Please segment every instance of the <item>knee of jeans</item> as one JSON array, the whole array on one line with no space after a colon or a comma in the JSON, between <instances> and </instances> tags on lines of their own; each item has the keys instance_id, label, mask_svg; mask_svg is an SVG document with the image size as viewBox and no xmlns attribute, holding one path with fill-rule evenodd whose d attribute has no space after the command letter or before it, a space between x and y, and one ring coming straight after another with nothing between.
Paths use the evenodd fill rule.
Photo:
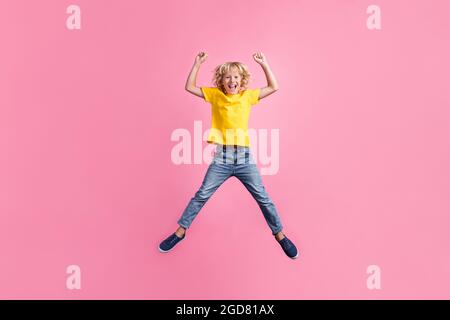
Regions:
<instances>
[{"instance_id":1,"label":"knee of jeans","mask_svg":"<svg viewBox=\"0 0 450 320\"><path fill-rule=\"evenodd\" d=\"M211 194L211 192L206 189L202 187L196 192L195 197L197 200L204 201L208 200Z\"/></svg>"},{"instance_id":2,"label":"knee of jeans","mask_svg":"<svg viewBox=\"0 0 450 320\"><path fill-rule=\"evenodd\" d=\"M271 204L272 202L272 201L265 190L263 188L262 190L258 190L258 191L254 193L254 195L257 201L262 204Z\"/></svg>"},{"instance_id":3,"label":"knee of jeans","mask_svg":"<svg viewBox=\"0 0 450 320\"><path fill-rule=\"evenodd\" d=\"M271 205L273 203L271 199L269 197L265 196L266 197L262 197L258 198L258 202L263 205Z\"/></svg>"}]
</instances>

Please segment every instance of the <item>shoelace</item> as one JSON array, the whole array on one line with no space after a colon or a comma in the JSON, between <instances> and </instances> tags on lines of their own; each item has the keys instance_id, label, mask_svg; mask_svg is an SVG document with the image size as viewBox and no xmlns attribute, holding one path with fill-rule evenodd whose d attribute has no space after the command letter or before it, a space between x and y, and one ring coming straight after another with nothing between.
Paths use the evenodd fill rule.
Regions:
<instances>
[{"instance_id":1,"label":"shoelace","mask_svg":"<svg viewBox=\"0 0 450 320\"><path fill-rule=\"evenodd\" d=\"M285 249L289 249L291 246L291 244L288 238L286 237L281 240L280 241L280 242Z\"/></svg>"},{"instance_id":2,"label":"shoelace","mask_svg":"<svg viewBox=\"0 0 450 320\"><path fill-rule=\"evenodd\" d=\"M176 242L179 238L174 234L172 238L170 240L170 244L172 244Z\"/></svg>"}]
</instances>

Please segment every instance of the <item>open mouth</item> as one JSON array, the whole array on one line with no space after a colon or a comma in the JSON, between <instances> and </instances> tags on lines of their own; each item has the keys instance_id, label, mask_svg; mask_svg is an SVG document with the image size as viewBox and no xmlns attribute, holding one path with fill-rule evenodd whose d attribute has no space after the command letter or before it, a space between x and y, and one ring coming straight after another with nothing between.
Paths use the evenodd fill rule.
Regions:
<instances>
[{"instance_id":1,"label":"open mouth","mask_svg":"<svg viewBox=\"0 0 450 320\"><path fill-rule=\"evenodd\" d=\"M237 89L238 85L236 84L229 84L228 86L230 90L235 91Z\"/></svg>"}]
</instances>

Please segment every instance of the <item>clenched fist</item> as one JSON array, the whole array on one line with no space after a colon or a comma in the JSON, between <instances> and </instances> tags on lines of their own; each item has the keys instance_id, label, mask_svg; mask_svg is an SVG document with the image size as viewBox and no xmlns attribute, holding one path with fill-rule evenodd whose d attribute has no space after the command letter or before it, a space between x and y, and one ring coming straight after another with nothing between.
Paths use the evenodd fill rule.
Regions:
<instances>
[{"instance_id":1,"label":"clenched fist","mask_svg":"<svg viewBox=\"0 0 450 320\"><path fill-rule=\"evenodd\" d=\"M196 57L195 61L196 63L200 63L200 64L206 61L206 60L208 56L205 52L200 52Z\"/></svg>"},{"instance_id":2,"label":"clenched fist","mask_svg":"<svg viewBox=\"0 0 450 320\"><path fill-rule=\"evenodd\" d=\"M263 53L259 52L254 54L253 53L253 57L256 62L261 65L267 64L267 62L266 58Z\"/></svg>"}]
</instances>

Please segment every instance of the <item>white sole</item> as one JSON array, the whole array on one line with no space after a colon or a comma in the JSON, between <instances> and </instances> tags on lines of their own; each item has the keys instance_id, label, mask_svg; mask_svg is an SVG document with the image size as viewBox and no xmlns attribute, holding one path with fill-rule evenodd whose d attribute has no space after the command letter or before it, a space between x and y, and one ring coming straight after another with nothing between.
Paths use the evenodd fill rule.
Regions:
<instances>
[{"instance_id":1,"label":"white sole","mask_svg":"<svg viewBox=\"0 0 450 320\"><path fill-rule=\"evenodd\" d=\"M176 246L176 245L170 249L165 251L166 250L161 249L158 245L158 250L162 253L167 253L173 250ZM185 237L181 239L177 244L177 245L185 239Z\"/></svg>"}]
</instances>

